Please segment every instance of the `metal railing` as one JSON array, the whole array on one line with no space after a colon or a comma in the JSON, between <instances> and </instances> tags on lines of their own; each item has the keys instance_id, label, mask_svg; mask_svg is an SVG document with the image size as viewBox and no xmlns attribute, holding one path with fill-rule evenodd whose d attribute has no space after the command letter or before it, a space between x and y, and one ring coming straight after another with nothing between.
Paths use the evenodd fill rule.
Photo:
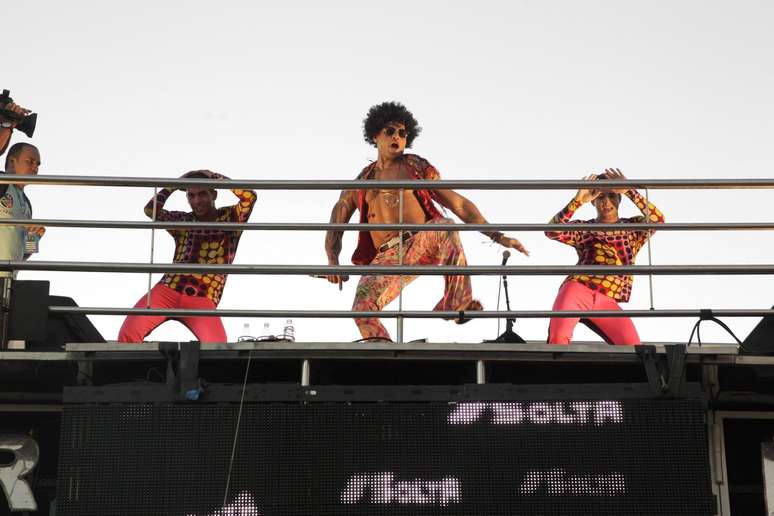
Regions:
<instances>
[{"instance_id":1,"label":"metal railing","mask_svg":"<svg viewBox=\"0 0 774 516\"><path fill-rule=\"evenodd\" d=\"M199 264L50 261L0 261L0 270L136 273L160 273L164 272L272 275L322 275L335 274L358 275L508 275L531 276L576 274L689 275L774 275L774 264L730 265L564 266L545 265L523 266L350 266L270 265L254 264L204 265ZM387 181L375 180L336 181L274 180L229 180L50 175L24 176L23 183L30 184L76 186L179 188L191 186L222 189L250 188L260 190L346 190L399 189L401 207L404 190L435 189L496 190L566 190L600 185L596 181L573 180L454 180L432 181L406 180ZM116 229L217 229L225 231L337 231L392 230L435 231L447 228L457 231L551 231L567 229L565 224L529 224L501 223L479 224L435 224L431 225L402 223L402 218L397 224L326 223L253 223L126 221L45 219L0 219L0 225L37 225L50 227ZM101 315L138 315L149 314L175 316L338 318L369 317L394 318L398 320L398 343L402 342L402 319L456 318L464 316L460 312L403 310L401 291L397 311L361 312L326 310L206 310L51 306L50 312ZM568 311L536 310L464 312L465 318L546 318L559 316L576 317L638 317L693 318L708 314L708 310L650 310L595 311ZM774 179L716 179L712 180L611 180L604 182L607 188L622 187L656 189L774 189ZM774 222L716 223L699 223L584 224L583 230L733 231L774 230ZM757 317L774 315L774 310L760 309L711 310L712 315L730 317ZM0 185L20 182L13 175L0 175Z\"/></svg>"},{"instance_id":2,"label":"metal railing","mask_svg":"<svg viewBox=\"0 0 774 516\"><path fill-rule=\"evenodd\" d=\"M29 184L85 186L142 187L170 187L175 188L191 186L222 189L247 188L261 190L334 190L393 189L421 190L430 189L491 190L566 190L599 185L599 182L582 180L441 180L437 181L413 180L265 180L178 178L152 178L64 175L51 175L26 176L21 180L11 175L0 176L0 184L24 183ZM642 188L659 189L774 189L774 179L690 179L608 180L604 183L606 188L626 187L638 189Z\"/></svg>"}]
</instances>

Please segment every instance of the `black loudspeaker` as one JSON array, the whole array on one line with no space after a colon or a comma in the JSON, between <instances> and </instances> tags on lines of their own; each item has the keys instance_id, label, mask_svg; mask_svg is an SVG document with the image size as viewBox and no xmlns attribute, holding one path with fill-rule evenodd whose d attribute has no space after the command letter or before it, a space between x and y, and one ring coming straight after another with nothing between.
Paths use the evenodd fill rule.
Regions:
<instances>
[{"instance_id":1,"label":"black loudspeaker","mask_svg":"<svg viewBox=\"0 0 774 516\"><path fill-rule=\"evenodd\" d=\"M50 281L21 281L13 280L11 288L8 339L26 341L45 339L47 331L49 289Z\"/></svg>"},{"instance_id":2,"label":"black loudspeaker","mask_svg":"<svg viewBox=\"0 0 774 516\"><path fill-rule=\"evenodd\" d=\"M770 355L774 354L774 316L766 316L760 321L743 342L743 348L745 353L759 355Z\"/></svg>"},{"instance_id":3,"label":"black loudspeaker","mask_svg":"<svg viewBox=\"0 0 774 516\"><path fill-rule=\"evenodd\" d=\"M8 340L25 340L25 348L32 351L49 350L61 350L65 343L86 342L95 343L106 341L84 314L71 314L49 313L48 306L78 306L71 297L49 296L49 281L14 281L11 294Z\"/></svg>"},{"instance_id":4,"label":"black loudspeaker","mask_svg":"<svg viewBox=\"0 0 774 516\"><path fill-rule=\"evenodd\" d=\"M34 350L61 350L66 343L86 342L91 343L105 343L105 340L85 314L71 314L49 313L46 333L43 339L31 339L28 348ZM60 296L49 296L47 306L78 306L72 298Z\"/></svg>"}]
</instances>

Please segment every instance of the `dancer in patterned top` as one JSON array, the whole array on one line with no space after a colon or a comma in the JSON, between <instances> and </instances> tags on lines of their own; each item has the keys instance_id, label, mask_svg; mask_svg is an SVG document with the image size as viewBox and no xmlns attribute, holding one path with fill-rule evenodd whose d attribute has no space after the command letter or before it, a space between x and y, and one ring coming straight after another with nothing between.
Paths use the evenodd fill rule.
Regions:
<instances>
[{"instance_id":1,"label":"dancer in patterned top","mask_svg":"<svg viewBox=\"0 0 774 516\"><path fill-rule=\"evenodd\" d=\"M135 308L172 308L213 309L219 304L227 276L219 273L193 274L166 273L151 291L150 305L145 295L136 303ZM144 208L145 215L153 219L155 206L155 221L247 222L257 198L254 191L237 189L231 191L240 199L236 205L219 208L215 208L216 190L193 187L188 187L186 193L192 212L169 211L162 208L174 190L162 189ZM205 229L167 230L177 243L173 263L212 264L229 264L233 262L242 232ZM227 342L227 337L220 317L179 317L179 321L189 328L200 342ZM128 316L123 324L118 337L119 342L140 342L155 328L169 318L165 316ZM182 178L228 179L223 175L207 170L185 173Z\"/></svg>"},{"instance_id":2,"label":"dancer in patterned top","mask_svg":"<svg viewBox=\"0 0 774 516\"><path fill-rule=\"evenodd\" d=\"M634 189L621 188L601 189L586 189L582 188L564 209L555 215L550 222L571 224L576 227L563 231L550 231L545 233L547 237L574 247L578 255L578 265L632 265L640 249L656 230L588 231L577 226L586 223L664 223L664 215ZM576 274L566 278L559 290L552 310L622 310L617 302L627 302L630 297L633 280L632 275L594 275ZM640 344L640 339L630 318L584 318L584 322L610 344ZM548 342L552 344L570 344L573 330L581 318L552 318L550 322ZM622 194L626 195L644 215L631 218L618 218L618 210ZM586 221L570 220L576 210L585 202L592 202L597 211L597 218ZM607 169L604 174L586 176L584 180L626 179L619 169Z\"/></svg>"},{"instance_id":3,"label":"dancer in patterned top","mask_svg":"<svg viewBox=\"0 0 774 516\"><path fill-rule=\"evenodd\" d=\"M442 215L435 202L447 208L465 222L486 223L485 219L471 201L451 190L409 190L404 192L402 215L400 208L400 191L396 189L343 191L333 209L330 221L335 224L348 222L356 210L360 211L360 223L397 223L401 221L413 224L454 223ZM364 122L364 135L367 142L377 148L378 156L376 161L365 167L357 179L396 180L415 179L440 180L439 172L426 160L416 155L404 153L405 148L410 146L420 130L412 114L401 103L385 102L371 108ZM449 230L437 231L390 231L360 232L358 246L352 259L356 265L467 265L458 232ZM403 286L414 280L416 276L363 275L358 284L352 310L357 311L380 311L398 296ZM461 275L445 276L445 288L443 296L433 309L440 311L474 311L482 309L481 303L472 297L470 276ZM364 340L390 340L389 334L378 318L359 318L355 320ZM329 265L338 265L343 231L327 231L325 245ZM504 246L528 254L522 243L499 232L486 232L492 240ZM326 279L339 285L347 280L347 276L331 275ZM399 255L402 240L403 258ZM457 323L467 322L464 318Z\"/></svg>"}]
</instances>

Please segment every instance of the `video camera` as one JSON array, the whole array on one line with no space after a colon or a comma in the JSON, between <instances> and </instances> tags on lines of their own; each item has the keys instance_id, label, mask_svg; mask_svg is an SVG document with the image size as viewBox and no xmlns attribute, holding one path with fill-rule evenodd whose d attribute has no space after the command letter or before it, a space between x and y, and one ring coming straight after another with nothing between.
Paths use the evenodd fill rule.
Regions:
<instances>
[{"instance_id":1,"label":"video camera","mask_svg":"<svg viewBox=\"0 0 774 516\"><path fill-rule=\"evenodd\" d=\"M0 95L0 119L4 119L13 122L17 122L16 129L24 133L29 137L32 137L36 126L37 114L33 113L26 115L18 114L4 107L12 103L13 103L9 90L3 90L2 95Z\"/></svg>"}]
</instances>

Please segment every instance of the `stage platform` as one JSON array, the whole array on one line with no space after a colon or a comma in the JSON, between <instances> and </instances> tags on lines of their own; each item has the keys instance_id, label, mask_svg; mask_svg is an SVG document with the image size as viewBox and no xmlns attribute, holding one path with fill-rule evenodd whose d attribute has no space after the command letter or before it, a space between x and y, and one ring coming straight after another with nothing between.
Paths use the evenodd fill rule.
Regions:
<instances>
[{"instance_id":1,"label":"stage platform","mask_svg":"<svg viewBox=\"0 0 774 516\"><path fill-rule=\"evenodd\" d=\"M264 515L336 514L402 516L409 514L537 514L549 507L552 514L650 515L667 506L671 514L731 515L761 506L762 480L754 476L760 460L759 444L774 436L774 356L743 354L737 345L646 342L639 346L612 346L594 341L569 345L451 342L388 343L244 341L217 345L194 342L70 343L55 351L11 350L0 352L0 433L39 449L35 480L29 481L40 514L117 515L221 516L231 509ZM422 496L390 499L412 482L422 484ZM203 468L219 485L190 474ZM684 498L686 481L692 482L690 504ZM137 501L135 485L150 495ZM185 483L168 478L169 469ZM221 485L230 474L232 485Z\"/></svg>"},{"instance_id":2,"label":"stage platform","mask_svg":"<svg viewBox=\"0 0 774 516\"><path fill-rule=\"evenodd\" d=\"M550 345L538 342L528 342L523 344L501 343L443 343L421 342L400 344L385 342L368 343L336 342L295 342L273 341L261 342L242 342L200 345L201 357L209 359L231 359L250 355L254 358L340 359L459 360L465 361L490 360L510 361L628 362L637 362L637 348L650 347L656 354L664 354L669 346L685 346L679 343L645 342L640 346L613 346L596 342L580 342L567 346ZM117 360L141 360L156 357L160 346L182 346L181 342L147 342L135 344L110 342L106 343L68 343L63 351L30 351L24 350L0 351L0 360L45 361ZM690 363L710 363L730 365L774 365L774 356L753 356L740 354L737 344L709 344L686 346L685 351Z\"/></svg>"}]
</instances>

